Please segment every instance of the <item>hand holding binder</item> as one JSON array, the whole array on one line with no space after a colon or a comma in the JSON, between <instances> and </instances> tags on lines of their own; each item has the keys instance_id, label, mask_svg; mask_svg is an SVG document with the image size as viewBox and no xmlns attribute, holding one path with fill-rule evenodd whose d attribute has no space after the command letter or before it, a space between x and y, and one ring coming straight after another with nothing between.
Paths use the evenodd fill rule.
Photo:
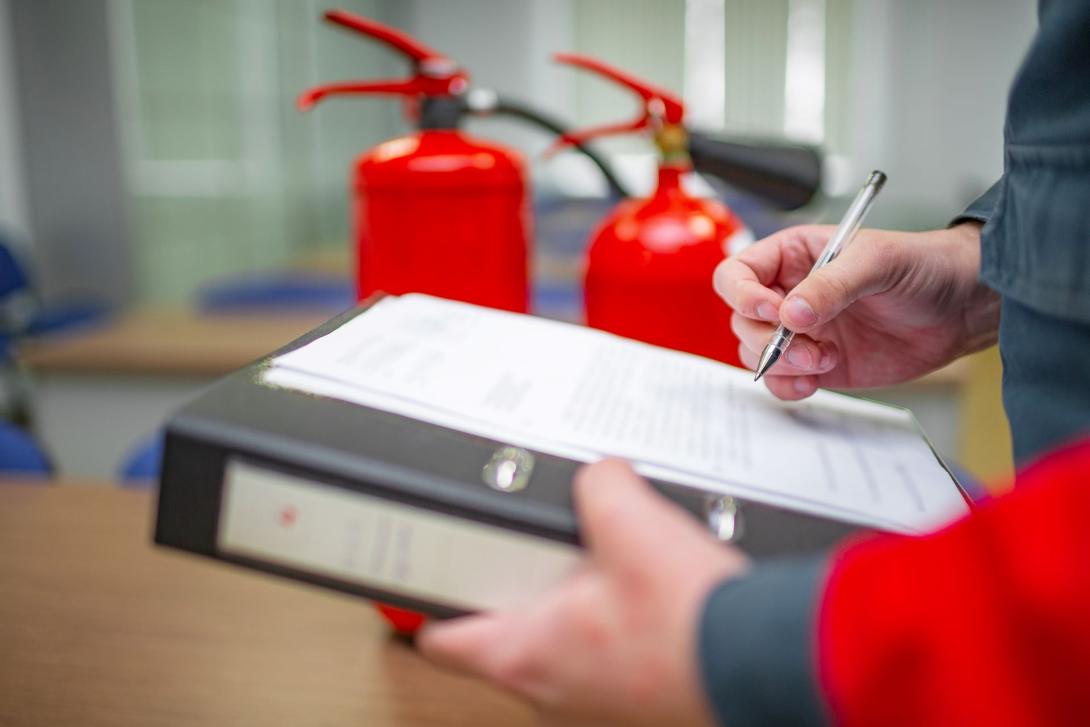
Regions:
<instances>
[{"instance_id":1,"label":"hand holding binder","mask_svg":"<svg viewBox=\"0 0 1090 727\"><path fill-rule=\"evenodd\" d=\"M424 654L440 664L490 680L558 715L592 716L610 724L710 724L696 672L695 637L700 606L714 585L747 569L747 559L736 549L723 547L680 510L655 494L625 463L610 459L581 469L575 481L575 501L589 552L585 568L524 607L427 626L416 641Z\"/></svg>"}]
</instances>

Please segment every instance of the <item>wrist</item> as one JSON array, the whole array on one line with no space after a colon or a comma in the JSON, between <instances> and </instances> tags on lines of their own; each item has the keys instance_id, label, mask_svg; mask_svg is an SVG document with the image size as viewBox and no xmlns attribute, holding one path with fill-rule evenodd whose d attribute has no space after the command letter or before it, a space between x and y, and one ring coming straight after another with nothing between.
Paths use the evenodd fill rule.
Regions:
<instances>
[{"instance_id":1,"label":"wrist","mask_svg":"<svg viewBox=\"0 0 1090 727\"><path fill-rule=\"evenodd\" d=\"M981 236L982 222L969 220L942 231L953 238L952 260L956 261L967 290L964 304L961 310L962 326L964 330L963 346L960 355L966 355L986 348L997 343L1000 308L1000 296L979 280L981 260Z\"/></svg>"}]
</instances>

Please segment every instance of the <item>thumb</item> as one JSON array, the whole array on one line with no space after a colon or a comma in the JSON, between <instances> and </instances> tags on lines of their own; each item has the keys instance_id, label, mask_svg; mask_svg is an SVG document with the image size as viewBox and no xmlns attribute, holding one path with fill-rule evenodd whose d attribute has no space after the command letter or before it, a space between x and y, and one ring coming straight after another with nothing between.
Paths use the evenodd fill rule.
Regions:
<instances>
[{"instance_id":1,"label":"thumb","mask_svg":"<svg viewBox=\"0 0 1090 727\"><path fill-rule=\"evenodd\" d=\"M703 535L698 525L681 509L659 494L625 462L613 458L580 468L573 485L575 505L580 521L583 540L593 556L607 563L643 563L665 542L677 542L694 534Z\"/></svg>"},{"instance_id":2,"label":"thumb","mask_svg":"<svg viewBox=\"0 0 1090 727\"><path fill-rule=\"evenodd\" d=\"M780 317L783 324L792 331L803 332L828 322L850 305L861 298L887 290L902 273L903 259L898 244L872 237L868 239L859 239L832 262L811 274L790 291L780 308Z\"/></svg>"}]
</instances>

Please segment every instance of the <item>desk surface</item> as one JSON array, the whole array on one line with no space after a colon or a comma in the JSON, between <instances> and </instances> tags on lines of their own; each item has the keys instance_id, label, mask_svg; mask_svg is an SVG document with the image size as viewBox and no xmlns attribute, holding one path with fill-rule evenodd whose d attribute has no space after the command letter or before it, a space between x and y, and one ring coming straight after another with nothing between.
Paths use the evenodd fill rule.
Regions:
<instances>
[{"instance_id":1,"label":"desk surface","mask_svg":"<svg viewBox=\"0 0 1090 727\"><path fill-rule=\"evenodd\" d=\"M0 483L0 714L3 725L79 724L84 725L303 725L528 725L531 715L523 705L484 686L435 669L405 645L393 639L365 601L155 547L150 542L152 498L149 493L105 488Z\"/></svg>"},{"instance_id":2,"label":"desk surface","mask_svg":"<svg viewBox=\"0 0 1090 727\"><path fill-rule=\"evenodd\" d=\"M222 375L245 366L286 344L328 319L333 313L271 313L202 315L188 310L150 309L131 311L104 325L76 333L62 333L29 340L20 346L19 359L36 372L52 372L212 377Z\"/></svg>"}]
</instances>

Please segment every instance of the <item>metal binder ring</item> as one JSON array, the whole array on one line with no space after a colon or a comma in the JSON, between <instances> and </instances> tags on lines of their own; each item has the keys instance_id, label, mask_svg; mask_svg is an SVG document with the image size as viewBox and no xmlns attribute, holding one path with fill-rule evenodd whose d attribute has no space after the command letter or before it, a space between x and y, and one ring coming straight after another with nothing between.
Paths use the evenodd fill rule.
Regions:
<instances>
[{"instance_id":1,"label":"metal binder ring","mask_svg":"<svg viewBox=\"0 0 1090 727\"><path fill-rule=\"evenodd\" d=\"M717 496L710 499L706 508L708 526L713 535L723 542L735 542L742 537L742 518L740 509L737 502L731 496Z\"/></svg>"},{"instance_id":2,"label":"metal binder ring","mask_svg":"<svg viewBox=\"0 0 1090 727\"><path fill-rule=\"evenodd\" d=\"M512 447L505 447L496 451L483 469L482 476L485 483L494 489L508 493L520 491L525 488L533 471L535 461L533 455L524 449Z\"/></svg>"}]
</instances>

